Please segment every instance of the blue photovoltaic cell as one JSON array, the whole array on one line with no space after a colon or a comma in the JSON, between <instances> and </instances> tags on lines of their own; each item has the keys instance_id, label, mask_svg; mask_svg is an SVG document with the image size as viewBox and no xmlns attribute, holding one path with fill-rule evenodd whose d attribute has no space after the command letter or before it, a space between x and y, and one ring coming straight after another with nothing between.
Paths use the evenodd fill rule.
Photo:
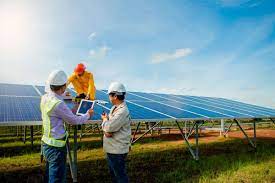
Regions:
<instances>
[{"instance_id":1,"label":"blue photovoltaic cell","mask_svg":"<svg viewBox=\"0 0 275 183\"><path fill-rule=\"evenodd\" d=\"M162 104L160 104L153 102L149 102L137 101L134 103L136 103L143 106L148 107L148 108L156 110L162 113L170 115L177 118L202 118L204 117L193 113L181 110L169 107Z\"/></svg>"},{"instance_id":2,"label":"blue photovoltaic cell","mask_svg":"<svg viewBox=\"0 0 275 183\"><path fill-rule=\"evenodd\" d=\"M127 92L126 97L128 101L135 101L137 101L135 100L142 101L148 101L150 100L144 99L139 98L141 97L137 97L133 95L129 95ZM103 91L107 93L107 90L101 90Z\"/></svg>"},{"instance_id":3,"label":"blue photovoltaic cell","mask_svg":"<svg viewBox=\"0 0 275 183\"><path fill-rule=\"evenodd\" d=\"M101 107L102 106L95 105L94 108L94 114L92 118L92 120L101 120L101 114L104 112L109 113L109 111Z\"/></svg>"},{"instance_id":4,"label":"blue photovoltaic cell","mask_svg":"<svg viewBox=\"0 0 275 183\"><path fill-rule=\"evenodd\" d=\"M109 100L108 95L107 96L104 92L97 90L96 91L96 98L97 100L101 100L108 101ZM68 88L67 91L69 91L74 98L77 94L73 88Z\"/></svg>"},{"instance_id":5,"label":"blue photovoltaic cell","mask_svg":"<svg viewBox=\"0 0 275 183\"><path fill-rule=\"evenodd\" d=\"M225 107L220 107L210 103L193 100L188 99L182 96L183 97L176 97L172 95L164 94L155 94L155 95L166 98L169 100L175 100L179 102L186 103L184 104L198 106L205 109L211 110L227 115L236 117L241 118L251 117L251 116L240 113L239 113L236 111L231 110Z\"/></svg>"},{"instance_id":6,"label":"blue photovoltaic cell","mask_svg":"<svg viewBox=\"0 0 275 183\"><path fill-rule=\"evenodd\" d=\"M216 102L223 105L228 105L234 108L239 108L237 109L248 111L252 113L254 113L261 114L265 116L270 115L274 115L274 111L270 110L271 111L268 111L263 108L259 107L258 109L253 107L252 105L246 104L245 105L242 103L230 100L226 101L224 101L218 98L207 98L205 97L207 100Z\"/></svg>"},{"instance_id":7,"label":"blue photovoltaic cell","mask_svg":"<svg viewBox=\"0 0 275 183\"><path fill-rule=\"evenodd\" d=\"M133 120L140 119L166 119L170 117L168 117L162 114L157 113L152 111L138 106L127 102L127 105L130 112L131 117ZM101 114L104 112L109 113L109 110L106 109L96 104L95 103L94 110L94 116L90 119L95 120L101 120ZM76 103L69 101L65 101L68 107L72 109L75 108L75 112L76 110L78 105ZM109 103L105 104L107 105L103 105L106 107L110 109L111 109L112 105Z\"/></svg>"},{"instance_id":8,"label":"blue photovoltaic cell","mask_svg":"<svg viewBox=\"0 0 275 183\"><path fill-rule=\"evenodd\" d=\"M109 100L107 95L103 92L98 90L96 90L96 99L99 100L106 100L104 101ZM77 94L76 91L72 88L68 88L70 89L67 89L71 94L74 98Z\"/></svg>"},{"instance_id":9,"label":"blue photovoltaic cell","mask_svg":"<svg viewBox=\"0 0 275 183\"><path fill-rule=\"evenodd\" d=\"M41 121L41 116L39 107L40 103L40 98L28 97L12 97L0 96L0 121L6 122L9 121Z\"/></svg>"},{"instance_id":10,"label":"blue photovoltaic cell","mask_svg":"<svg viewBox=\"0 0 275 183\"><path fill-rule=\"evenodd\" d=\"M151 119L165 119L170 118L166 116L149 110L135 105L130 103L127 103L128 108L130 112L131 118L131 119L135 120L140 119L138 120L146 119L150 120ZM101 107L102 106L95 105L94 109L95 113L95 114L92 119L95 120L100 120L101 118L101 114L104 112L110 113L108 112L110 111ZM108 104L105 106L111 108L111 104Z\"/></svg>"},{"instance_id":11,"label":"blue photovoltaic cell","mask_svg":"<svg viewBox=\"0 0 275 183\"><path fill-rule=\"evenodd\" d=\"M149 93L133 92L129 92L126 96L126 102L133 120L145 120L175 119L173 118L182 119L203 119L208 117L212 119L229 118L236 118L275 117L275 110L273 109L253 105L235 101L221 98L205 97L174 95ZM40 106L40 98L38 92L30 85L0 84L0 122L32 121L41 121ZM96 90L96 100L103 100L109 102L104 106L109 109L113 106L109 101L109 96L106 94L107 90ZM101 113L110 111L96 104L94 108L95 113L91 120L101 120ZM69 108L76 110L77 108L77 104L71 101L65 101ZM44 86L35 86L42 94L45 94L44 90ZM71 89L67 89L74 97L77 94Z\"/></svg>"},{"instance_id":12,"label":"blue photovoltaic cell","mask_svg":"<svg viewBox=\"0 0 275 183\"><path fill-rule=\"evenodd\" d=\"M39 96L39 95L31 85L24 85L8 84L2 84L4 83L0 84L0 95L18 96Z\"/></svg>"},{"instance_id":13,"label":"blue photovoltaic cell","mask_svg":"<svg viewBox=\"0 0 275 183\"><path fill-rule=\"evenodd\" d=\"M127 102L127 105L129 109L131 116L131 118L135 120L136 119L149 119L147 120L154 119L166 119L170 118L162 114L158 113L152 111L138 106L131 103Z\"/></svg>"},{"instance_id":14,"label":"blue photovoltaic cell","mask_svg":"<svg viewBox=\"0 0 275 183\"><path fill-rule=\"evenodd\" d=\"M36 87L40 92L43 96L45 93L45 87L43 86L36 86Z\"/></svg>"},{"instance_id":15,"label":"blue photovoltaic cell","mask_svg":"<svg viewBox=\"0 0 275 183\"><path fill-rule=\"evenodd\" d=\"M107 94L105 92L98 90L96 92L96 99L99 100L103 100L109 102L109 98Z\"/></svg>"},{"instance_id":16,"label":"blue photovoltaic cell","mask_svg":"<svg viewBox=\"0 0 275 183\"><path fill-rule=\"evenodd\" d=\"M235 106L230 103L223 103L218 100L214 98L198 97L192 96L183 96L183 98L188 98L192 100L202 101L204 103L211 103L216 105L217 106L221 107L225 107L231 110L232 110L245 114L252 115L249 117L260 117L269 116L269 114L262 114L261 112L249 109L250 108L244 108L240 106Z\"/></svg>"},{"instance_id":17,"label":"blue photovoltaic cell","mask_svg":"<svg viewBox=\"0 0 275 183\"><path fill-rule=\"evenodd\" d=\"M253 105L240 102L230 100L221 98L217 98L216 100L221 102L231 104L233 106L234 106L246 109L253 111L259 112L273 114L274 116L275 112L275 109L271 109L264 107L257 106Z\"/></svg>"},{"instance_id":18,"label":"blue photovoltaic cell","mask_svg":"<svg viewBox=\"0 0 275 183\"><path fill-rule=\"evenodd\" d=\"M194 112L195 113L212 118L220 118L229 117L229 116L215 112L206 109L200 108L194 106L188 105L182 102L182 103L172 101L167 99L161 98L157 96L151 95L147 93L133 92L135 94L142 97L150 99L154 101L156 101L160 102L164 105L165 104L170 105L167 107L171 106L185 110ZM156 103L156 105L159 105L159 103ZM181 118L185 118L183 115ZM131 95L132 91L131 93L127 96Z\"/></svg>"},{"instance_id":19,"label":"blue photovoltaic cell","mask_svg":"<svg viewBox=\"0 0 275 183\"><path fill-rule=\"evenodd\" d=\"M131 116L132 119L163 119L170 118L162 114L155 112L152 111L138 106L131 103L127 102L127 105L129 109ZM108 92L105 90L101 91L97 90L96 95L96 99L99 100L103 100L109 102L109 103L104 106L111 108L111 104L110 104L108 95L104 92ZM127 95L126 98L128 101L128 97L131 95ZM136 97L135 98L136 100Z\"/></svg>"},{"instance_id":20,"label":"blue photovoltaic cell","mask_svg":"<svg viewBox=\"0 0 275 183\"><path fill-rule=\"evenodd\" d=\"M239 117L246 117L250 118L255 117L260 115L258 114L252 113L248 111L237 108L232 107L227 105L223 105L219 103L203 99L201 97L187 96L179 96L182 98L186 100L191 100L195 102L199 102L204 104L206 105L210 105L224 109L229 110L232 112L236 113L238 113L232 116ZM228 111L227 114L229 114Z\"/></svg>"},{"instance_id":21,"label":"blue photovoltaic cell","mask_svg":"<svg viewBox=\"0 0 275 183\"><path fill-rule=\"evenodd\" d=\"M71 88L67 88L66 92L69 92L70 93L72 97L76 97L77 95L77 93Z\"/></svg>"},{"instance_id":22,"label":"blue photovoltaic cell","mask_svg":"<svg viewBox=\"0 0 275 183\"><path fill-rule=\"evenodd\" d=\"M45 91L45 87L43 86L36 86L36 87L40 92L43 96L46 92ZM66 91L70 92L73 97L77 96L76 95L76 93L72 90L69 88L68 87Z\"/></svg>"}]
</instances>

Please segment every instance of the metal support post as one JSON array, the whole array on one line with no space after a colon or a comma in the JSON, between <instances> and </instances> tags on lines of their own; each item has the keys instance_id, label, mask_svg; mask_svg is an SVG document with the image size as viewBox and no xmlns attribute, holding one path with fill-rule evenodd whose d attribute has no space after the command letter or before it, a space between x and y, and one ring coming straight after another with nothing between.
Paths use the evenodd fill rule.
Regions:
<instances>
[{"instance_id":1,"label":"metal support post","mask_svg":"<svg viewBox=\"0 0 275 183\"><path fill-rule=\"evenodd\" d=\"M27 132L26 127L25 125L23 128L23 139L24 145L26 142L26 130Z\"/></svg>"},{"instance_id":2,"label":"metal support post","mask_svg":"<svg viewBox=\"0 0 275 183\"><path fill-rule=\"evenodd\" d=\"M195 122L196 130L196 135L195 133L196 141L196 155L195 159L198 160L199 160L199 153L198 140L199 137L198 132L198 122Z\"/></svg>"},{"instance_id":3,"label":"metal support post","mask_svg":"<svg viewBox=\"0 0 275 183\"><path fill-rule=\"evenodd\" d=\"M223 135L225 136L223 137L226 137L232 126L234 122L235 121L232 121L229 126L227 130L225 131Z\"/></svg>"},{"instance_id":4,"label":"metal support post","mask_svg":"<svg viewBox=\"0 0 275 183\"><path fill-rule=\"evenodd\" d=\"M253 148L256 148L256 146L251 140L241 126L238 120L234 119L234 121L235 121L237 125L240 129L244 135L245 137ZM256 131L254 128L254 132L256 133ZM256 134L253 135L255 136Z\"/></svg>"},{"instance_id":5,"label":"metal support post","mask_svg":"<svg viewBox=\"0 0 275 183\"><path fill-rule=\"evenodd\" d=\"M33 135L33 126L30 126L30 135L31 147L32 151L33 149L33 140L34 142Z\"/></svg>"},{"instance_id":6,"label":"metal support post","mask_svg":"<svg viewBox=\"0 0 275 183\"><path fill-rule=\"evenodd\" d=\"M224 119L221 119L221 124L220 135L221 137L223 133L224 135L225 130L224 125Z\"/></svg>"},{"instance_id":7,"label":"metal support post","mask_svg":"<svg viewBox=\"0 0 275 183\"><path fill-rule=\"evenodd\" d=\"M156 123L152 126L144 133L139 137L130 143L134 144L136 142L148 133L156 127L160 122L160 121Z\"/></svg>"},{"instance_id":8,"label":"metal support post","mask_svg":"<svg viewBox=\"0 0 275 183\"><path fill-rule=\"evenodd\" d=\"M139 129L139 127L141 123L140 121L137 125L136 129L131 140L131 142L132 144L135 139L136 134Z\"/></svg>"},{"instance_id":9,"label":"metal support post","mask_svg":"<svg viewBox=\"0 0 275 183\"><path fill-rule=\"evenodd\" d=\"M177 121L175 121L179 129L183 139L184 139L185 142L188 148L188 149L190 152L192 156L195 160L197 160L196 157L196 156L192 148L191 147L189 142L187 138L185 138L185 134L184 134L182 129Z\"/></svg>"}]
</instances>

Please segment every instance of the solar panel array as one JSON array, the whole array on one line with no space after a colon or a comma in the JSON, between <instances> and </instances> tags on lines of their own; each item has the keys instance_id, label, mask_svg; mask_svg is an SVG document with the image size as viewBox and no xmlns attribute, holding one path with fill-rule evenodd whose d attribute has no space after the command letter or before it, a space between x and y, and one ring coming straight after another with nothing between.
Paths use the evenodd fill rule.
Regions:
<instances>
[{"instance_id":1,"label":"solar panel array","mask_svg":"<svg viewBox=\"0 0 275 183\"><path fill-rule=\"evenodd\" d=\"M126 100L132 119L138 121L176 120L186 120L229 119L252 118L275 118L275 110L270 108L262 107L258 106L221 98L190 96L150 93L133 92L127 92ZM0 84L0 124L8 124L13 125L24 124L24 122L32 122L30 124L41 124L41 116L39 107L41 95L45 94L43 86L21 85L9 84ZM108 103L103 107L97 104L95 107L95 114L91 120L100 120L100 114L112 107L110 103ZM108 95L106 90L97 90L96 99L99 100L109 101ZM74 103L68 101L67 104L70 108L74 108ZM77 94L71 89L67 89L74 96Z\"/></svg>"}]
</instances>

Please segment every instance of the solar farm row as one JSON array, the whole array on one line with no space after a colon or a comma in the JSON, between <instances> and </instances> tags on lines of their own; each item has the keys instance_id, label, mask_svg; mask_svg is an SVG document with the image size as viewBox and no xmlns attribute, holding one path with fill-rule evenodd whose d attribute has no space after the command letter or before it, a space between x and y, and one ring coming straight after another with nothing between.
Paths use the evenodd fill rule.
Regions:
<instances>
[{"instance_id":1,"label":"solar farm row","mask_svg":"<svg viewBox=\"0 0 275 183\"><path fill-rule=\"evenodd\" d=\"M132 92L128 92L126 97L128 106L133 120L147 121L162 120L187 120L210 119L219 119L262 118L271 118L275 117L275 110L270 108L262 107L258 106L221 98L178 95L152 93ZM26 121L33 121L37 123L41 122L41 117L39 107L40 99L41 95L45 94L43 86L22 85L8 84L0 84L0 123L16 123ZM103 111L111 108L111 104L109 103L104 106L104 108L98 105L95 106L95 114L91 120L100 120L100 115ZM96 99L99 100L109 101L106 90L97 90ZM75 92L69 88L68 91L75 96ZM72 108L74 104L69 101L68 106Z\"/></svg>"}]
</instances>

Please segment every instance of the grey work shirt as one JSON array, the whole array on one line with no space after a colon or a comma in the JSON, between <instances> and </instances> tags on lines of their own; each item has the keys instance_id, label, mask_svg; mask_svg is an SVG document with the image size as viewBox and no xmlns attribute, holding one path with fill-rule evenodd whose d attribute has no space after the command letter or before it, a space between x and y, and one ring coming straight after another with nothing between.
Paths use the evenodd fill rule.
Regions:
<instances>
[{"instance_id":1,"label":"grey work shirt","mask_svg":"<svg viewBox=\"0 0 275 183\"><path fill-rule=\"evenodd\" d=\"M113 106L110 111L109 118L109 120L102 123L102 128L104 132L112 133L112 137L106 137L104 134L103 141L103 148L106 153L117 154L124 154L129 152L129 148L131 144L130 142L131 140L131 125L130 127L131 120L128 108L125 102L124 102L117 106Z\"/></svg>"}]
</instances>

